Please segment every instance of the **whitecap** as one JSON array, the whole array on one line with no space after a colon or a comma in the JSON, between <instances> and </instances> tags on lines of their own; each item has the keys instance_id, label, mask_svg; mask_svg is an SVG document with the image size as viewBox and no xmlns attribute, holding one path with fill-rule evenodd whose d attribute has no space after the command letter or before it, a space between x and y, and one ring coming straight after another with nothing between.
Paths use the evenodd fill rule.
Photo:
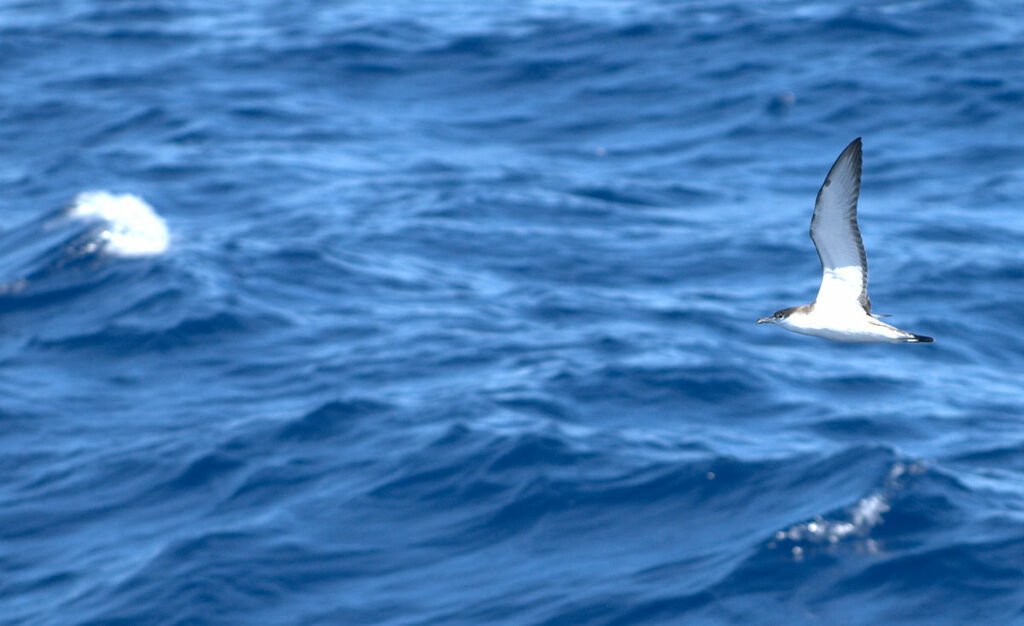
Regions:
<instances>
[{"instance_id":1,"label":"whitecap","mask_svg":"<svg viewBox=\"0 0 1024 626\"><path fill-rule=\"evenodd\" d=\"M891 510L891 499L896 492L904 487L903 478L922 474L926 469L924 463L918 462L907 464L897 462L891 468L882 488L860 499L846 510L840 519L827 519L817 514L811 521L792 525L787 530L778 530L766 546L770 549L775 549L785 542L795 544L792 553L795 560L801 560L808 549L816 545L831 546L849 540L858 541L856 547L867 552L878 552L879 544L869 536L873 529L884 522L884 515Z\"/></svg>"},{"instance_id":2,"label":"whitecap","mask_svg":"<svg viewBox=\"0 0 1024 626\"><path fill-rule=\"evenodd\" d=\"M135 257L161 254L167 250L170 240L169 230L165 221L152 207L139 197L131 194L113 194L106 191L88 191L78 194L69 212L71 217L79 219L98 219L104 221L104 226L95 244L106 252L120 256Z\"/></svg>"}]
</instances>

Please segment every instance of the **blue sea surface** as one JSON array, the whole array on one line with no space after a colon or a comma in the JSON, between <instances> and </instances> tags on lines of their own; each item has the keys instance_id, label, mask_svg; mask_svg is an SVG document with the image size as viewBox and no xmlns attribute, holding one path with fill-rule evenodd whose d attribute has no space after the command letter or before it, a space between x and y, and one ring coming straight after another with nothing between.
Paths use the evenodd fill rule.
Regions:
<instances>
[{"instance_id":1,"label":"blue sea surface","mask_svg":"<svg viewBox=\"0 0 1024 626\"><path fill-rule=\"evenodd\" d=\"M617 0L270 2L10 0L0 13L0 624L1024 624L1024 15L1017 4L980 0L855 1ZM754 324L757 317L814 299L821 269L807 231L816 192L835 157L856 136L865 144L859 221L869 257L873 308L898 327L936 338L932 345L839 344Z\"/></svg>"}]
</instances>

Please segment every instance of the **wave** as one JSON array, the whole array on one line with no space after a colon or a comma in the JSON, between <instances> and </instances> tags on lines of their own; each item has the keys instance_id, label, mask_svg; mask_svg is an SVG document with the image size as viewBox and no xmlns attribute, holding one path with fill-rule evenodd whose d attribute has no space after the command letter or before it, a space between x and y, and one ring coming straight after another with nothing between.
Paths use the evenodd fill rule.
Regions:
<instances>
[{"instance_id":1,"label":"wave","mask_svg":"<svg viewBox=\"0 0 1024 626\"><path fill-rule=\"evenodd\" d=\"M838 544L854 542L858 548L870 552L876 552L881 548L871 536L872 529L884 522L884 515L891 510L891 502L894 491L905 488L904 479L908 476L919 476L927 470L926 465L919 462L908 463L896 462L892 466L882 488L861 498L857 502L840 513L828 516L816 515L812 520L792 525L784 530L779 530L765 546L770 550L788 550L796 561L802 560L812 549L831 548Z\"/></svg>"},{"instance_id":2,"label":"wave","mask_svg":"<svg viewBox=\"0 0 1024 626\"><path fill-rule=\"evenodd\" d=\"M88 191L78 195L69 211L72 218L90 221L97 220L102 221L102 227L95 234L96 240L92 243L107 253L119 256L131 257L161 254L167 251L170 241L170 235L166 222L143 199L131 194L114 195L106 191Z\"/></svg>"},{"instance_id":3,"label":"wave","mask_svg":"<svg viewBox=\"0 0 1024 626\"><path fill-rule=\"evenodd\" d=\"M135 258L157 256L167 251L170 237L166 223L151 207L138 197L129 194L114 195L104 191L80 193L69 208L47 212L14 227L0 235L0 296L32 299L41 293L81 289L87 282L99 280L98 276L83 280L75 271L82 269L96 269L104 258Z\"/></svg>"}]
</instances>

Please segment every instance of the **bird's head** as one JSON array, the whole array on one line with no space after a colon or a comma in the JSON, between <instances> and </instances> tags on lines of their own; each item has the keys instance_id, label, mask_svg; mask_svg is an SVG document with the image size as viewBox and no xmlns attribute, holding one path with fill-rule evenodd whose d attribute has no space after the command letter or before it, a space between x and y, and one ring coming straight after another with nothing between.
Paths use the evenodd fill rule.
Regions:
<instances>
[{"instance_id":1,"label":"bird's head","mask_svg":"<svg viewBox=\"0 0 1024 626\"><path fill-rule=\"evenodd\" d=\"M758 319L757 324L769 323L774 324L784 324L787 319L798 307L792 307L790 308L784 309L777 311L770 316Z\"/></svg>"}]
</instances>

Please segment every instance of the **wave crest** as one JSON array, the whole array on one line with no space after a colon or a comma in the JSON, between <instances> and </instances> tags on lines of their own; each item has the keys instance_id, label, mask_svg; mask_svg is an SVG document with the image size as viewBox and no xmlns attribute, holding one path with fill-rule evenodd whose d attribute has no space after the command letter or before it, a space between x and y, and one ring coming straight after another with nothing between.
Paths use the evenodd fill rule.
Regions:
<instances>
[{"instance_id":1,"label":"wave crest","mask_svg":"<svg viewBox=\"0 0 1024 626\"><path fill-rule=\"evenodd\" d=\"M132 194L115 194L105 191L88 191L78 194L69 212L70 217L87 220L99 219L106 223L92 246L101 246L104 251L120 256L132 257L162 254L168 249L170 241L169 230L165 221L152 207L139 197Z\"/></svg>"}]
</instances>

